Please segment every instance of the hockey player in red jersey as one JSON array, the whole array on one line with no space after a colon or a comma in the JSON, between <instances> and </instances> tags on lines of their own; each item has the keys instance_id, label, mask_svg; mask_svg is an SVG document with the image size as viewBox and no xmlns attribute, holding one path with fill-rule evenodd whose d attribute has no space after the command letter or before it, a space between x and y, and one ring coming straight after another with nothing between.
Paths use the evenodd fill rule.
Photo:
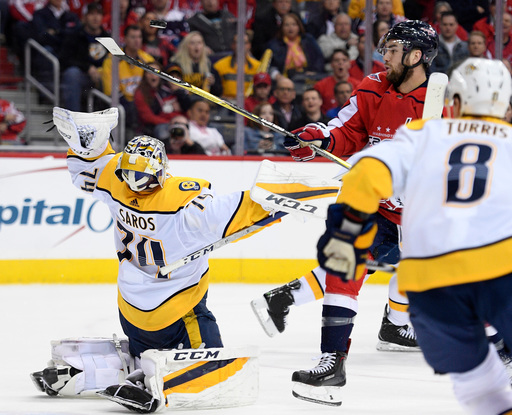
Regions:
<instances>
[{"instance_id":1,"label":"hockey player in red jersey","mask_svg":"<svg viewBox=\"0 0 512 415\"><path fill-rule=\"evenodd\" d=\"M285 144L296 161L307 161L313 159L315 154L309 145L313 144L338 156L349 156L367 147L392 138L397 129L403 124L422 117L428 74L428 68L437 54L438 36L428 24L418 21L407 21L395 25L381 41L379 48L384 57L386 72L369 75L361 83L335 119L331 120L327 126L320 124L309 124L296 132L299 141L289 140ZM298 371L293 374L294 396L332 405L342 404L339 389L346 381L344 367L349 345L349 339L357 312L357 296L364 280L345 282L327 273L324 288L321 277L322 269L313 270L314 279L310 275L264 294L267 310L278 331L284 330L284 320L289 308L301 294L307 296L309 292L324 291L321 346L322 358L314 369ZM395 275L390 282L390 300L385 312L379 335L380 350L418 349L413 328L409 323L406 298L397 292ZM395 196L381 203L377 219L379 230L370 251L375 259L396 264L399 259L399 229L402 201ZM310 388L317 386L335 386L334 394L326 394L324 398L311 398ZM309 299L320 297L309 294Z\"/></svg>"}]
</instances>

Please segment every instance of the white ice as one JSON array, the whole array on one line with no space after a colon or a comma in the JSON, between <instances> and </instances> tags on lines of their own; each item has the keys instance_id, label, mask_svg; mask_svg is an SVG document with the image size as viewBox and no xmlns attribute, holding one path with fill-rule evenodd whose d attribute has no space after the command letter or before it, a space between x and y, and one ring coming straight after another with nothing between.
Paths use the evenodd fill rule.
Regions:
<instances>
[{"instance_id":1,"label":"white ice","mask_svg":"<svg viewBox=\"0 0 512 415\"><path fill-rule=\"evenodd\" d=\"M258 401L253 406L211 410L184 411L198 415L287 415L291 414L400 415L454 415L463 413L454 398L449 377L433 374L420 353L404 353L378 352L375 348L384 305L387 298L387 286L366 284L362 289L358 315L352 337L352 345L347 363L347 380L342 407L331 407L309 403L291 396L291 375L294 370L311 368L316 364L311 358L319 355L321 302L295 308L290 312L288 330L273 338L267 337L254 317L249 305L250 300L273 287L269 285L230 284L212 284L209 293L209 307L217 317L225 345L257 345L260 349L260 389ZM120 406L104 399L76 399L52 398L36 390L29 378L29 372L43 369L50 358L50 340L83 336L104 337L116 333L122 337L116 304L116 286L108 285L5 285L0 288L0 306L2 333L0 343L0 414L47 415L64 414L69 415L124 414L131 413ZM168 410L162 413L172 413L177 411Z\"/></svg>"}]
</instances>

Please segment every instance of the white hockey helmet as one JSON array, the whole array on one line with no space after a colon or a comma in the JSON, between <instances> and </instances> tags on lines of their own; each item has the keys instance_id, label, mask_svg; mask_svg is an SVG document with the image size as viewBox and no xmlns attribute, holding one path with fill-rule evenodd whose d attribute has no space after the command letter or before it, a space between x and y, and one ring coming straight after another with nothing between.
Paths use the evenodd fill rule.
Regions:
<instances>
[{"instance_id":1,"label":"white hockey helmet","mask_svg":"<svg viewBox=\"0 0 512 415\"><path fill-rule=\"evenodd\" d=\"M469 58L452 71L447 90L448 98L451 104L455 95L459 96L461 104L460 112L464 115L489 116L503 118L507 110L509 104L512 91L511 80L511 76L505 65L500 60L496 60L480 58Z\"/></svg>"},{"instance_id":2,"label":"white hockey helmet","mask_svg":"<svg viewBox=\"0 0 512 415\"><path fill-rule=\"evenodd\" d=\"M144 135L137 136L128 142L118 162L115 172L120 181L125 181L132 191L139 192L149 191L158 186L163 187L166 177L166 171L168 163L164 145L161 141L149 136Z\"/></svg>"}]
</instances>

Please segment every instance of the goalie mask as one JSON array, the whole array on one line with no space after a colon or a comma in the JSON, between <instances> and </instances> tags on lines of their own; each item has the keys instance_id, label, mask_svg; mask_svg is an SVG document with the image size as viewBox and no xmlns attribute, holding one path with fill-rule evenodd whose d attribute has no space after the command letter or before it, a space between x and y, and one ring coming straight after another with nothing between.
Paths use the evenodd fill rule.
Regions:
<instances>
[{"instance_id":1,"label":"goalie mask","mask_svg":"<svg viewBox=\"0 0 512 415\"><path fill-rule=\"evenodd\" d=\"M468 58L454 70L451 75L447 90L448 99L452 102L455 95L459 96L460 100L460 111L462 115L490 116L500 118L504 117L508 107L512 91L510 74L502 61L479 58Z\"/></svg>"},{"instance_id":2,"label":"goalie mask","mask_svg":"<svg viewBox=\"0 0 512 415\"><path fill-rule=\"evenodd\" d=\"M166 170L168 162L163 142L151 137L143 135L144 136L138 136L129 141L119 159L115 172L120 181L125 181L133 192L139 192L150 191L159 186L163 187L166 177Z\"/></svg>"}]
</instances>

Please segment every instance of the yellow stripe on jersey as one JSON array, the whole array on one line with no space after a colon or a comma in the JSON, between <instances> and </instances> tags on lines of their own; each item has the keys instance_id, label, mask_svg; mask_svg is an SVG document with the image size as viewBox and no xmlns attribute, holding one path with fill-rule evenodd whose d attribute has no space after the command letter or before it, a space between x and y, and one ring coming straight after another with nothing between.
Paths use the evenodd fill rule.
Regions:
<instances>
[{"instance_id":1,"label":"yellow stripe on jersey","mask_svg":"<svg viewBox=\"0 0 512 415\"><path fill-rule=\"evenodd\" d=\"M145 311L137 308L126 302L118 289L118 306L121 313L131 324L141 329L148 331L155 331L160 330L172 324L185 315L204 297L208 288L209 276L209 270L202 277L198 284L190 287L167 300L155 309Z\"/></svg>"},{"instance_id":2,"label":"yellow stripe on jersey","mask_svg":"<svg viewBox=\"0 0 512 415\"><path fill-rule=\"evenodd\" d=\"M335 196L338 194L340 187L338 186L311 187L298 183L267 183L259 182L255 185L260 188L276 194L286 196L298 200L310 200L331 197Z\"/></svg>"},{"instance_id":3,"label":"yellow stripe on jersey","mask_svg":"<svg viewBox=\"0 0 512 415\"><path fill-rule=\"evenodd\" d=\"M99 190L107 191L115 200L131 209L141 212L175 212L189 203L193 199L199 195L204 187L209 188L210 184L207 180L185 177L168 177L165 182L163 188L157 187L152 193L146 193L141 198L139 193L132 191L126 183L120 181L114 173L117 166L118 160L122 153L119 153L109 161L105 167L98 181L97 188ZM135 198L137 203L132 203Z\"/></svg>"},{"instance_id":4,"label":"yellow stripe on jersey","mask_svg":"<svg viewBox=\"0 0 512 415\"><path fill-rule=\"evenodd\" d=\"M311 271L304 276L314 295L316 300L320 299L324 297L324 293L322 288L313 272Z\"/></svg>"},{"instance_id":5,"label":"yellow stripe on jersey","mask_svg":"<svg viewBox=\"0 0 512 415\"><path fill-rule=\"evenodd\" d=\"M164 383L163 390L165 397L173 393L199 393L228 379L242 369L249 359L248 357L216 361L205 361L193 364L185 368L167 375L163 379Z\"/></svg>"},{"instance_id":6,"label":"yellow stripe on jersey","mask_svg":"<svg viewBox=\"0 0 512 415\"><path fill-rule=\"evenodd\" d=\"M420 119L416 119L418 120L414 120L409 123L405 124L408 129L415 130L420 130L422 129L424 125L428 120Z\"/></svg>"},{"instance_id":7,"label":"yellow stripe on jersey","mask_svg":"<svg viewBox=\"0 0 512 415\"><path fill-rule=\"evenodd\" d=\"M400 292L411 291L422 291L442 287L488 280L503 276L512 273L512 261L510 261L510 252L512 252L512 237L487 246L448 253L440 256L427 258L403 258L398 267L398 284Z\"/></svg>"},{"instance_id":8,"label":"yellow stripe on jersey","mask_svg":"<svg viewBox=\"0 0 512 415\"><path fill-rule=\"evenodd\" d=\"M392 196L392 181L391 174L387 166L379 160L369 157L365 157L357 162L353 167L343 178L343 185L342 190L338 199L338 203L345 203L357 210L367 213L375 213L378 209L380 200L388 198ZM372 176L372 180L367 179Z\"/></svg>"},{"instance_id":9,"label":"yellow stripe on jersey","mask_svg":"<svg viewBox=\"0 0 512 415\"><path fill-rule=\"evenodd\" d=\"M223 237L228 236L237 231L252 225L256 222L269 216L269 212L264 210L259 204L251 200L249 191L244 191L242 197L241 203L233 216L224 232ZM272 224L277 223L281 220L272 223Z\"/></svg>"}]
</instances>

